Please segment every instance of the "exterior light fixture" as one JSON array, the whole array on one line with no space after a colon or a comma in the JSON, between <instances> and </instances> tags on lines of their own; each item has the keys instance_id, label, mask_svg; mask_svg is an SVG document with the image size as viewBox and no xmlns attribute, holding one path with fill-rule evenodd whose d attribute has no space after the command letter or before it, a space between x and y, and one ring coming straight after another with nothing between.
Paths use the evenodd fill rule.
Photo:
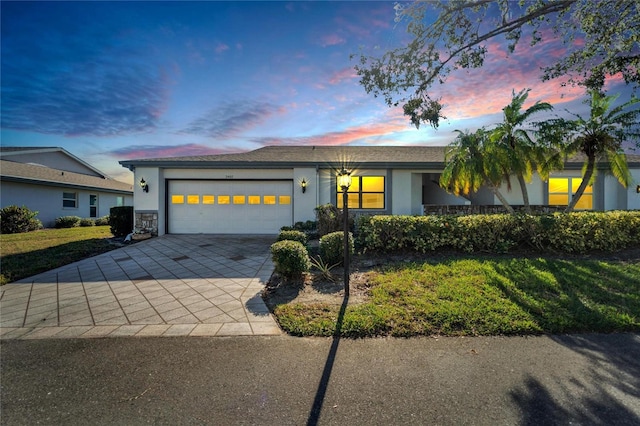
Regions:
<instances>
[{"instance_id":1,"label":"exterior light fixture","mask_svg":"<svg viewBox=\"0 0 640 426\"><path fill-rule=\"evenodd\" d=\"M640 193L640 185L637 185L636 188L636 193Z\"/></svg>"},{"instance_id":2,"label":"exterior light fixture","mask_svg":"<svg viewBox=\"0 0 640 426\"><path fill-rule=\"evenodd\" d=\"M351 184L351 172L343 168L337 175L337 182L343 193L343 209L344 231L343 239L344 241L344 259L343 263L344 269L344 274L343 278L344 284L345 297L349 297L349 248L348 205L348 191Z\"/></svg>"},{"instance_id":3,"label":"exterior light fixture","mask_svg":"<svg viewBox=\"0 0 640 426\"><path fill-rule=\"evenodd\" d=\"M145 193L148 193L149 191L149 186L147 182L142 178L139 183L140 183L140 186Z\"/></svg>"},{"instance_id":4,"label":"exterior light fixture","mask_svg":"<svg viewBox=\"0 0 640 426\"><path fill-rule=\"evenodd\" d=\"M306 179L305 181L304 177L300 183L301 189L303 194L304 193L306 192L307 184Z\"/></svg>"}]
</instances>

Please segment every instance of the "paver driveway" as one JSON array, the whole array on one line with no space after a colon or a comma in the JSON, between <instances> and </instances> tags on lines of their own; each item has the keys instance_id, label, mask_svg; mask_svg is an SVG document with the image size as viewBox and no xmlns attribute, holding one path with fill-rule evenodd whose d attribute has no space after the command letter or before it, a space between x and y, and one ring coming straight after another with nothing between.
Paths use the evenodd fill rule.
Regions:
<instances>
[{"instance_id":1,"label":"paver driveway","mask_svg":"<svg viewBox=\"0 0 640 426\"><path fill-rule=\"evenodd\" d=\"M99 337L112 336L184 336L257 335L280 334L280 330L259 294L273 271L269 248L275 236L183 235L166 235L143 241L0 287L0 327L2 339L23 338Z\"/></svg>"}]
</instances>

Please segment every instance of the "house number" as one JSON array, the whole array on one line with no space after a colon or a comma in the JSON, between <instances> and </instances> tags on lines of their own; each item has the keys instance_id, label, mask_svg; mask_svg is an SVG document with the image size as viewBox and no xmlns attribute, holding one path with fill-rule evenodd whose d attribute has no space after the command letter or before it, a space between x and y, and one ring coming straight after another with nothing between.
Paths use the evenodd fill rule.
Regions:
<instances>
[{"instance_id":1,"label":"house number","mask_svg":"<svg viewBox=\"0 0 640 426\"><path fill-rule=\"evenodd\" d=\"M232 175L226 175L225 178L228 179L233 179L234 176Z\"/></svg>"}]
</instances>

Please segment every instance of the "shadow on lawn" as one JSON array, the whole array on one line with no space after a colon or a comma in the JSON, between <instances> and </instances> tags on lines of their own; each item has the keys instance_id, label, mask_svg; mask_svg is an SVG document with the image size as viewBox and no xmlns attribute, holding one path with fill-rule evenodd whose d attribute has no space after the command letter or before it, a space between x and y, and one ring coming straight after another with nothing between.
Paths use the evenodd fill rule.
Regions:
<instances>
[{"instance_id":1,"label":"shadow on lawn","mask_svg":"<svg viewBox=\"0 0 640 426\"><path fill-rule=\"evenodd\" d=\"M545 332L558 333L589 330L596 332L634 330L638 326L628 322L635 322L640 315L640 300L636 296L640 289L640 274L623 273L607 264L589 260L589 268L584 268L583 264L565 260L529 259L524 264L522 260L514 259L497 262L488 277L491 284L496 286L513 302L529 313ZM532 273L533 270L542 272ZM531 264L531 268L524 267Z\"/></svg>"},{"instance_id":2,"label":"shadow on lawn","mask_svg":"<svg viewBox=\"0 0 640 426\"><path fill-rule=\"evenodd\" d=\"M552 383L552 386L546 386L537 379L529 376L520 388L511 391L511 398L520 407L522 415L521 424L526 425L553 424L601 424L634 425L640 424L640 412L637 405L640 398L640 354L640 336L636 334L590 334L588 335L550 336L553 340L571 350L578 352L587 359L589 367L579 376L567 381Z\"/></svg>"},{"instance_id":3,"label":"shadow on lawn","mask_svg":"<svg viewBox=\"0 0 640 426\"><path fill-rule=\"evenodd\" d=\"M307 426L313 426L317 425L319 420L327 389L330 379L337 352L341 337L342 326L346 309L348 305L349 297L346 293L345 295L336 321L336 327L333 336L332 342L314 400L307 422Z\"/></svg>"}]
</instances>

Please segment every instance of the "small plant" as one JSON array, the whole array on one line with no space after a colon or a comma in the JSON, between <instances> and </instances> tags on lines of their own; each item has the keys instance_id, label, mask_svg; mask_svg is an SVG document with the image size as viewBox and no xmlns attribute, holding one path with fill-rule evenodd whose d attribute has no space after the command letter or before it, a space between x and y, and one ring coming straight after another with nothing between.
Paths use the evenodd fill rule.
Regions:
<instances>
[{"instance_id":1,"label":"small plant","mask_svg":"<svg viewBox=\"0 0 640 426\"><path fill-rule=\"evenodd\" d=\"M328 264L342 264L344 257L344 233L341 231L336 231L322 236L319 241L319 249L320 255ZM349 247L349 256L353 255L354 247L353 237L351 233L349 233L348 241Z\"/></svg>"},{"instance_id":2,"label":"small plant","mask_svg":"<svg viewBox=\"0 0 640 426\"><path fill-rule=\"evenodd\" d=\"M331 265L323 260L321 256L316 257L310 257L311 265L319 271L322 278L329 281L336 281L333 275L330 270L339 265L338 263Z\"/></svg>"},{"instance_id":3,"label":"small plant","mask_svg":"<svg viewBox=\"0 0 640 426\"><path fill-rule=\"evenodd\" d=\"M62 216L64 217L60 217L56 218L55 223L55 228L71 228L80 226L81 218L77 216Z\"/></svg>"},{"instance_id":4,"label":"small plant","mask_svg":"<svg viewBox=\"0 0 640 426\"><path fill-rule=\"evenodd\" d=\"M89 218L82 218L79 223L79 226L82 227L88 227L95 226L95 224L96 224L94 220Z\"/></svg>"},{"instance_id":5,"label":"small plant","mask_svg":"<svg viewBox=\"0 0 640 426\"><path fill-rule=\"evenodd\" d=\"M275 267L275 271L284 278L289 279L293 279L301 277L303 273L310 270L311 264L307 250L302 243L296 241L284 240L272 244L270 249Z\"/></svg>"},{"instance_id":6,"label":"small plant","mask_svg":"<svg viewBox=\"0 0 640 426\"><path fill-rule=\"evenodd\" d=\"M11 205L1 209L0 216L0 226L2 234L9 234L29 232L42 228L42 222L36 218L38 211L32 211L25 206L21 207Z\"/></svg>"},{"instance_id":7,"label":"small plant","mask_svg":"<svg viewBox=\"0 0 640 426\"><path fill-rule=\"evenodd\" d=\"M285 241L283 240L297 241L306 246L307 241L307 237L305 233L301 231L295 230L282 230L277 237L277 241Z\"/></svg>"},{"instance_id":8,"label":"small plant","mask_svg":"<svg viewBox=\"0 0 640 426\"><path fill-rule=\"evenodd\" d=\"M107 215L96 219L95 221L95 225L98 226L105 226L109 225L109 215Z\"/></svg>"}]
</instances>

